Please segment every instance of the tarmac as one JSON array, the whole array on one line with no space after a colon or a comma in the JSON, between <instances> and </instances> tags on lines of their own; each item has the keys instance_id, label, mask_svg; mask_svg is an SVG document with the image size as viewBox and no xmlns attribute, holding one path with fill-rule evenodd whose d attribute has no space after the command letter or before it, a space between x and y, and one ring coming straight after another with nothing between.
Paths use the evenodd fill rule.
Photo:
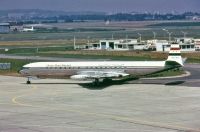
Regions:
<instances>
[{"instance_id":1,"label":"tarmac","mask_svg":"<svg viewBox=\"0 0 200 132\"><path fill-rule=\"evenodd\" d=\"M68 131L73 132L124 132L186 132L200 132L200 87L196 86L177 85L149 84L131 84L113 85L100 89L82 87L85 82L77 82L70 80L59 80L53 79L37 80L33 80L31 85L25 84L27 78L3 76L0 76L0 132L64 132Z\"/></svg>"},{"instance_id":2,"label":"tarmac","mask_svg":"<svg viewBox=\"0 0 200 132\"><path fill-rule=\"evenodd\" d=\"M132 83L137 83L148 84L167 85L165 84L169 85L172 84L176 84L176 83L182 86L195 87L199 87L200 89L200 64L185 64L184 66L184 70L188 72L189 73L188 75L184 75L179 77L160 78L159 80L159 78L153 79L141 79L138 81L132 81Z\"/></svg>"}]
</instances>

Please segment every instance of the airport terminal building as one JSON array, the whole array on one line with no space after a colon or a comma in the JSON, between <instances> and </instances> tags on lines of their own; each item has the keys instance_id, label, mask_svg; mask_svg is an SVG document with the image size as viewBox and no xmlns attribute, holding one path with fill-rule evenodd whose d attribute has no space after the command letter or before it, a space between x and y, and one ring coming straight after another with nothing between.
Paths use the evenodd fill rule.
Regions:
<instances>
[{"instance_id":1,"label":"airport terminal building","mask_svg":"<svg viewBox=\"0 0 200 132\"><path fill-rule=\"evenodd\" d=\"M143 50L150 51L165 52L169 52L171 43L175 43L179 44L182 52L189 52L200 51L200 39L188 38L175 38L175 40L170 42L167 40L158 40L156 39L143 41L139 41L136 39L119 39L113 40L115 39L109 39L99 40L99 42L97 43L88 43L86 49L93 50L118 50L116 51L125 50Z\"/></svg>"},{"instance_id":2,"label":"airport terminal building","mask_svg":"<svg viewBox=\"0 0 200 132\"><path fill-rule=\"evenodd\" d=\"M196 49L196 44L193 38L176 38L174 42L180 45L181 51L184 52L193 52L198 50ZM167 42L159 42L159 41L155 43L156 47L156 51L161 52L169 52L170 50L170 43L166 41Z\"/></svg>"},{"instance_id":3,"label":"airport terminal building","mask_svg":"<svg viewBox=\"0 0 200 132\"><path fill-rule=\"evenodd\" d=\"M144 43L137 42L139 41L136 39L121 39L115 40L111 39L109 40L100 40L99 43L94 43L88 44L88 49L104 50L143 50L143 49L146 44Z\"/></svg>"},{"instance_id":4,"label":"airport terminal building","mask_svg":"<svg viewBox=\"0 0 200 132\"><path fill-rule=\"evenodd\" d=\"M6 33L10 32L10 24L8 23L0 23L0 33Z\"/></svg>"}]
</instances>

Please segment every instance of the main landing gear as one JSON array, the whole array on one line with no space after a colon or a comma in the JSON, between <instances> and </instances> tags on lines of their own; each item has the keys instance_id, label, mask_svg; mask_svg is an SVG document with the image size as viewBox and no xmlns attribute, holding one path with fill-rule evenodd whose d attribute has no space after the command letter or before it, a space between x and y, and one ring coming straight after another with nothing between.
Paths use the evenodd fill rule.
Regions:
<instances>
[{"instance_id":1,"label":"main landing gear","mask_svg":"<svg viewBox=\"0 0 200 132\"><path fill-rule=\"evenodd\" d=\"M98 78L95 78L95 79L93 83L94 86L98 86L99 84L100 83Z\"/></svg>"},{"instance_id":2,"label":"main landing gear","mask_svg":"<svg viewBox=\"0 0 200 132\"><path fill-rule=\"evenodd\" d=\"M105 78L104 80L103 78L103 82L104 84L108 84L112 83L113 80L109 78Z\"/></svg>"},{"instance_id":3,"label":"main landing gear","mask_svg":"<svg viewBox=\"0 0 200 132\"><path fill-rule=\"evenodd\" d=\"M111 84L112 83L112 79L108 78L104 78L101 82L99 79L100 78L95 78L93 82L94 87L95 86L104 85Z\"/></svg>"}]
</instances>

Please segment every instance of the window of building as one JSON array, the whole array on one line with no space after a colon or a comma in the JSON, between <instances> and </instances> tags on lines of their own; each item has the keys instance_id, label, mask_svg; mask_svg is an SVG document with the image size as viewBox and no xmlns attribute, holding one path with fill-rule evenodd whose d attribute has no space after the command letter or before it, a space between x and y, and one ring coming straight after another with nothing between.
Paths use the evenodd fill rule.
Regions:
<instances>
[{"instance_id":1,"label":"window of building","mask_svg":"<svg viewBox=\"0 0 200 132\"><path fill-rule=\"evenodd\" d=\"M114 49L114 42L109 42L109 47L110 49Z\"/></svg>"},{"instance_id":2,"label":"window of building","mask_svg":"<svg viewBox=\"0 0 200 132\"><path fill-rule=\"evenodd\" d=\"M118 48L122 48L122 45L118 45Z\"/></svg>"},{"instance_id":3,"label":"window of building","mask_svg":"<svg viewBox=\"0 0 200 132\"><path fill-rule=\"evenodd\" d=\"M101 42L101 47L102 49L106 49L106 42Z\"/></svg>"},{"instance_id":4,"label":"window of building","mask_svg":"<svg viewBox=\"0 0 200 132\"><path fill-rule=\"evenodd\" d=\"M183 48L181 49L186 49L186 46L184 45L180 46Z\"/></svg>"}]
</instances>

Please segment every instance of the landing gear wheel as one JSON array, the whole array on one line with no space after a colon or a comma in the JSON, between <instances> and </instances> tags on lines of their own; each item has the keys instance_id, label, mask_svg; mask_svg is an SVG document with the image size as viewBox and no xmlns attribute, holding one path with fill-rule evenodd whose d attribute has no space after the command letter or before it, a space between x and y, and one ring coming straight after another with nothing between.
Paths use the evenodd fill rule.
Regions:
<instances>
[{"instance_id":1,"label":"landing gear wheel","mask_svg":"<svg viewBox=\"0 0 200 132\"><path fill-rule=\"evenodd\" d=\"M94 86L98 86L99 84L99 79L95 79L93 83Z\"/></svg>"},{"instance_id":2,"label":"landing gear wheel","mask_svg":"<svg viewBox=\"0 0 200 132\"><path fill-rule=\"evenodd\" d=\"M27 81L26 84L31 84L31 82L29 81Z\"/></svg>"},{"instance_id":3,"label":"landing gear wheel","mask_svg":"<svg viewBox=\"0 0 200 132\"><path fill-rule=\"evenodd\" d=\"M30 78L29 77L26 83L27 84L31 84Z\"/></svg>"}]
</instances>

